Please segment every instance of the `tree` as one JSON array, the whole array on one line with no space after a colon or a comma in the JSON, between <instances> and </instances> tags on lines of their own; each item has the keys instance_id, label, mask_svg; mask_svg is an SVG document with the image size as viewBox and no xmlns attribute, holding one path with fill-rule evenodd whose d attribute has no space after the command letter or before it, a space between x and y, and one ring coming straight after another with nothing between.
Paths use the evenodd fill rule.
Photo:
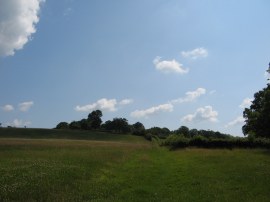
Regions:
<instances>
[{"instance_id":1,"label":"tree","mask_svg":"<svg viewBox=\"0 0 270 202\"><path fill-rule=\"evenodd\" d=\"M88 119L83 119L80 121L81 129L86 130L90 130L91 128L91 123L92 122L88 121Z\"/></svg>"},{"instance_id":2,"label":"tree","mask_svg":"<svg viewBox=\"0 0 270 202\"><path fill-rule=\"evenodd\" d=\"M141 136L145 135L145 128L143 124L139 122L136 122L136 123L132 125L132 134Z\"/></svg>"},{"instance_id":3,"label":"tree","mask_svg":"<svg viewBox=\"0 0 270 202\"><path fill-rule=\"evenodd\" d=\"M80 121L73 121L69 124L69 128L72 129L76 129L74 130L78 129L81 129L81 125Z\"/></svg>"},{"instance_id":4,"label":"tree","mask_svg":"<svg viewBox=\"0 0 270 202\"><path fill-rule=\"evenodd\" d=\"M69 129L69 124L66 122L59 122L61 123L57 124L56 129Z\"/></svg>"},{"instance_id":5,"label":"tree","mask_svg":"<svg viewBox=\"0 0 270 202\"><path fill-rule=\"evenodd\" d=\"M91 128L96 129L100 128L102 122L101 118L102 116L102 112L99 110L94 110L96 111L92 111L88 116L88 119L87 119L90 123L91 124Z\"/></svg>"},{"instance_id":6,"label":"tree","mask_svg":"<svg viewBox=\"0 0 270 202\"><path fill-rule=\"evenodd\" d=\"M189 128L185 126L181 126L177 131L177 134L182 134L186 137L190 136L189 135Z\"/></svg>"},{"instance_id":7,"label":"tree","mask_svg":"<svg viewBox=\"0 0 270 202\"><path fill-rule=\"evenodd\" d=\"M124 118L114 118L112 122L111 123L112 127L115 132L126 133L130 131L130 126L129 128L128 120Z\"/></svg>"},{"instance_id":8,"label":"tree","mask_svg":"<svg viewBox=\"0 0 270 202\"><path fill-rule=\"evenodd\" d=\"M254 95L254 99L251 104L250 108L245 108L245 109L243 113L243 117L247 120L245 120L245 124L242 128L244 135L251 134L255 135L257 137L266 137L270 138L270 88L270 84L267 84L267 87L262 89L261 91L255 93Z\"/></svg>"}]
</instances>

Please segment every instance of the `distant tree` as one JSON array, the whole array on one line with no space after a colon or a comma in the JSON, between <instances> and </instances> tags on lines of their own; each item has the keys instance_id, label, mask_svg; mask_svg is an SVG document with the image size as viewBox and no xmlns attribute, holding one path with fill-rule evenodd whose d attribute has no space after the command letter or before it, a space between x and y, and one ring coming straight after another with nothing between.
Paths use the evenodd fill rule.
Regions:
<instances>
[{"instance_id":1,"label":"distant tree","mask_svg":"<svg viewBox=\"0 0 270 202\"><path fill-rule=\"evenodd\" d=\"M66 122L59 122L61 123L57 124L56 129L69 129L69 124Z\"/></svg>"},{"instance_id":2,"label":"distant tree","mask_svg":"<svg viewBox=\"0 0 270 202\"><path fill-rule=\"evenodd\" d=\"M91 126L91 128L96 129L100 128L102 122L101 118L102 116L102 112L99 110L94 110L96 111L92 111L88 116L88 121L90 122Z\"/></svg>"},{"instance_id":3,"label":"distant tree","mask_svg":"<svg viewBox=\"0 0 270 202\"><path fill-rule=\"evenodd\" d=\"M101 128L107 131L112 131L113 130L113 126L112 121L109 120L107 121L103 124L102 123Z\"/></svg>"},{"instance_id":4,"label":"distant tree","mask_svg":"<svg viewBox=\"0 0 270 202\"><path fill-rule=\"evenodd\" d=\"M141 136L145 135L145 128L143 124L139 122L136 122L136 123L132 125L132 134Z\"/></svg>"},{"instance_id":5,"label":"distant tree","mask_svg":"<svg viewBox=\"0 0 270 202\"><path fill-rule=\"evenodd\" d=\"M153 127L148 129L147 128L146 133L153 134L151 135L156 136L160 138L165 138L170 134L170 130L167 128Z\"/></svg>"},{"instance_id":6,"label":"distant tree","mask_svg":"<svg viewBox=\"0 0 270 202\"><path fill-rule=\"evenodd\" d=\"M87 119L83 119L80 121L80 125L81 129L86 130L90 130L91 128L91 122Z\"/></svg>"},{"instance_id":7,"label":"distant tree","mask_svg":"<svg viewBox=\"0 0 270 202\"><path fill-rule=\"evenodd\" d=\"M189 130L189 134L192 138L193 137L198 135L198 130L196 129L193 129Z\"/></svg>"},{"instance_id":8,"label":"distant tree","mask_svg":"<svg viewBox=\"0 0 270 202\"><path fill-rule=\"evenodd\" d=\"M0 129L2 127L2 123L0 123Z\"/></svg>"},{"instance_id":9,"label":"distant tree","mask_svg":"<svg viewBox=\"0 0 270 202\"><path fill-rule=\"evenodd\" d=\"M242 128L244 135L251 134L255 135L255 137L265 137L270 138L270 84L267 84L267 87L254 94L254 99L250 107L245 109L243 113L243 117L245 118L245 124Z\"/></svg>"},{"instance_id":10,"label":"distant tree","mask_svg":"<svg viewBox=\"0 0 270 202\"><path fill-rule=\"evenodd\" d=\"M75 128L75 130L78 129L76 130L81 129L81 125L80 121L73 121L69 124L69 128L74 130Z\"/></svg>"},{"instance_id":11,"label":"distant tree","mask_svg":"<svg viewBox=\"0 0 270 202\"><path fill-rule=\"evenodd\" d=\"M177 134L181 134L185 136L185 137L189 137L189 128L185 126L182 126L177 130Z\"/></svg>"},{"instance_id":12,"label":"distant tree","mask_svg":"<svg viewBox=\"0 0 270 202\"><path fill-rule=\"evenodd\" d=\"M128 120L124 118L114 118L112 122L111 123L112 127L115 132L126 133L130 131L130 126L129 128Z\"/></svg>"}]
</instances>

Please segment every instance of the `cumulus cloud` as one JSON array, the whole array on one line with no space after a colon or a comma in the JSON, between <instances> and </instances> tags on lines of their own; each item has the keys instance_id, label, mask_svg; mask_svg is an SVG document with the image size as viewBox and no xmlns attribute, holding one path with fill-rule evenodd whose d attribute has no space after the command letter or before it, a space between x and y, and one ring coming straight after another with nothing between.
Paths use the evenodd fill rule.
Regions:
<instances>
[{"instance_id":1,"label":"cumulus cloud","mask_svg":"<svg viewBox=\"0 0 270 202\"><path fill-rule=\"evenodd\" d=\"M245 109L243 108L248 108L252 103L253 99L249 98L245 98L239 106L240 108Z\"/></svg>"},{"instance_id":2,"label":"cumulus cloud","mask_svg":"<svg viewBox=\"0 0 270 202\"><path fill-rule=\"evenodd\" d=\"M192 91L186 92L186 93L185 97L176 99L171 101L171 103L178 103L191 102L195 100L199 97L205 94L206 93L206 89L202 88L198 88L194 91Z\"/></svg>"},{"instance_id":3,"label":"cumulus cloud","mask_svg":"<svg viewBox=\"0 0 270 202\"><path fill-rule=\"evenodd\" d=\"M36 32L35 26L39 20L39 16L38 16L40 9L41 2L43 2L46 0L1 0L0 3L0 56L7 56L14 55L16 49L17 50L22 49L25 44L31 39L31 35Z\"/></svg>"},{"instance_id":4,"label":"cumulus cloud","mask_svg":"<svg viewBox=\"0 0 270 202\"><path fill-rule=\"evenodd\" d=\"M218 112L213 110L212 106L204 106L206 107L198 108L195 113L186 115L182 119L183 122L198 122L205 121L216 122L218 121L217 116L218 116Z\"/></svg>"},{"instance_id":5,"label":"cumulus cloud","mask_svg":"<svg viewBox=\"0 0 270 202\"><path fill-rule=\"evenodd\" d=\"M135 118L148 117L150 115L151 115L161 112L169 112L173 111L173 105L168 103L169 104L164 104L157 106L152 107L145 110L137 110L131 113L131 116Z\"/></svg>"},{"instance_id":6,"label":"cumulus cloud","mask_svg":"<svg viewBox=\"0 0 270 202\"><path fill-rule=\"evenodd\" d=\"M28 101L30 102L24 102L19 104L18 106L20 111L25 112L27 111L33 106L34 102L32 101Z\"/></svg>"},{"instance_id":7,"label":"cumulus cloud","mask_svg":"<svg viewBox=\"0 0 270 202\"><path fill-rule=\"evenodd\" d=\"M117 100L115 99L109 99L103 98L97 101L97 102L82 106L76 106L75 109L77 111L85 112L89 112L93 110L98 110L96 109L111 111L111 112L116 111Z\"/></svg>"},{"instance_id":8,"label":"cumulus cloud","mask_svg":"<svg viewBox=\"0 0 270 202\"><path fill-rule=\"evenodd\" d=\"M208 52L207 49L206 49L202 47L198 48L197 48L190 51L182 51L181 54L183 57L188 58L194 59L194 60L199 58L203 58L208 56Z\"/></svg>"},{"instance_id":9,"label":"cumulus cloud","mask_svg":"<svg viewBox=\"0 0 270 202\"><path fill-rule=\"evenodd\" d=\"M4 106L3 105L2 110L7 112L15 110L14 109L14 107L12 105L8 104Z\"/></svg>"},{"instance_id":10,"label":"cumulus cloud","mask_svg":"<svg viewBox=\"0 0 270 202\"><path fill-rule=\"evenodd\" d=\"M243 125L245 121L245 119L241 116L238 117L234 120L225 125L226 128L231 127L238 125Z\"/></svg>"},{"instance_id":11,"label":"cumulus cloud","mask_svg":"<svg viewBox=\"0 0 270 202\"><path fill-rule=\"evenodd\" d=\"M131 99L124 99L118 102L116 99L111 99L103 98L93 103L92 103L82 106L78 105L75 107L75 111L82 112L88 112L99 109L102 110L108 111L112 112L117 111L117 107L120 105L127 105L132 103L134 101Z\"/></svg>"},{"instance_id":12,"label":"cumulus cloud","mask_svg":"<svg viewBox=\"0 0 270 202\"><path fill-rule=\"evenodd\" d=\"M189 69L184 69L182 64L181 64L175 60L167 61L165 60L161 61L161 57L159 57L157 56L153 61L154 64L157 70L167 73L175 73L184 74L189 72Z\"/></svg>"}]
</instances>

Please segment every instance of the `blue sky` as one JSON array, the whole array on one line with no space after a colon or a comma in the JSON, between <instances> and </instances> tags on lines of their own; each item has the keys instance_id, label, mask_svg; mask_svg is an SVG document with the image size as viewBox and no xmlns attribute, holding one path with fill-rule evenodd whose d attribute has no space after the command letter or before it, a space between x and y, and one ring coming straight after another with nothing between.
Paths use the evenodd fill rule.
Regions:
<instances>
[{"instance_id":1,"label":"blue sky","mask_svg":"<svg viewBox=\"0 0 270 202\"><path fill-rule=\"evenodd\" d=\"M53 128L61 121L79 120L86 117L92 110L102 109L104 121L117 117L126 117L131 124L140 121L148 128L155 126L164 127L174 130L184 125L190 128L217 130L235 135L242 135L241 128L243 124L242 111L249 105L254 93L266 86L267 80L265 73L270 59L270 38L269 13L270 4L268 0L249 1L243 0L236 1L208 0L140 0L136 1L126 0L107 1L103 0L80 1L76 0L0 0L0 122L5 126L10 125L21 127Z\"/></svg>"}]
</instances>

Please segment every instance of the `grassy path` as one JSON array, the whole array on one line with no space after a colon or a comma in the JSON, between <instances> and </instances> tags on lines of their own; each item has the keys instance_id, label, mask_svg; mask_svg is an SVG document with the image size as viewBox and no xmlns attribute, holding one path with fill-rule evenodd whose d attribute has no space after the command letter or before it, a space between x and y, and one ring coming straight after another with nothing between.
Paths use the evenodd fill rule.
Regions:
<instances>
[{"instance_id":1,"label":"grassy path","mask_svg":"<svg viewBox=\"0 0 270 202\"><path fill-rule=\"evenodd\" d=\"M270 152L263 150L222 150L188 149L176 151L169 151L144 141L134 144L126 141L58 140L60 139L48 140L10 139L1 138L0 143L0 201L132 201L262 201L270 201Z\"/></svg>"}]
</instances>

